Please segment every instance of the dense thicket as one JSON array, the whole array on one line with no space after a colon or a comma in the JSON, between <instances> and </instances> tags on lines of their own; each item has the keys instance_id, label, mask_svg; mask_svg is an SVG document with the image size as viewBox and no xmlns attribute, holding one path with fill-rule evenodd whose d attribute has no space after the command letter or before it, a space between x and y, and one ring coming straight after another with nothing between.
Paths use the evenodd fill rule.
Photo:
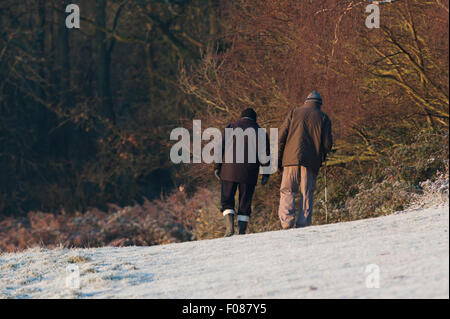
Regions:
<instances>
[{"instance_id":1,"label":"dense thicket","mask_svg":"<svg viewBox=\"0 0 450 319\"><path fill-rule=\"evenodd\" d=\"M324 109L332 118L336 152L329 160L329 221L341 221L389 213L406 205L413 194L421 191L420 183L448 169L449 77L448 54L448 1L401 0L381 6L381 28L368 30L365 25L367 1L341 0L268 0L204 1L112 0L80 1L82 24L80 31L63 28L67 1L2 0L0 9L0 213L16 213L32 210L57 212L60 208L83 211L89 207L102 207L107 203L128 204L143 197L151 197L178 184L185 185L156 207L168 211L158 229L169 229L171 222L184 230L176 240L213 237L221 235L221 219L217 209L217 184L212 177L212 165L173 166L169 161L170 131L176 125L188 126L192 118L202 119L204 126L222 127L238 117L242 108L253 107L258 112L260 125L277 128L291 108L302 103L309 92L316 88L324 97ZM250 232L278 229L277 216L279 176L273 176L267 187L257 189ZM315 208L315 223L324 223L323 188L323 170L318 181ZM198 191L191 206L189 196L200 180L210 191ZM116 239L112 234L98 241L105 244ZM146 238L131 243L162 243ZM133 236L129 228L122 237ZM72 244L76 239L63 239Z\"/></svg>"},{"instance_id":2,"label":"dense thicket","mask_svg":"<svg viewBox=\"0 0 450 319\"><path fill-rule=\"evenodd\" d=\"M224 41L231 44L230 49L225 52L208 51L198 68L182 79L186 92L197 97L206 104L210 114L202 117L217 125L224 125L229 119L237 116L243 107L252 106L259 112L263 126L277 127L292 107L303 103L308 93L314 89L319 90L324 98L324 108L333 118L338 152L332 163L336 164L357 160L376 160L378 156L386 155L397 143L407 141L423 128L448 128L449 109L448 94L448 11L441 1L430 1L406 0L381 6L381 29L368 29L365 24L367 1L344 1L340 0L312 1L267 0L258 2L242 0L228 2L223 10Z\"/></svg>"},{"instance_id":3,"label":"dense thicket","mask_svg":"<svg viewBox=\"0 0 450 319\"><path fill-rule=\"evenodd\" d=\"M178 88L177 75L180 66L190 66L198 61L204 48L212 41L219 27L215 1L97 0L73 1L81 8L81 28L68 30L65 26L67 0L1 0L0 8L0 214L25 212L34 209L54 212L62 208L71 211L113 202L123 205L145 196L150 198L173 186L176 177L167 155L168 137L171 128L182 119L190 118L195 103Z\"/></svg>"},{"instance_id":4,"label":"dense thicket","mask_svg":"<svg viewBox=\"0 0 450 319\"><path fill-rule=\"evenodd\" d=\"M337 0L312 1L268 0L263 1L242 0L226 2L221 15L224 27L223 40L231 46L224 52L208 51L198 67L182 74L181 82L186 92L201 100L206 109L196 115L210 125L223 126L232 119L245 107L251 106L258 112L260 124L264 127L278 127L290 109L303 103L308 93L317 88L324 100L323 108L332 118L336 152L329 159L328 179L330 216L327 221L340 221L381 215L406 207L415 194L423 191L420 183L435 176L439 172L448 172L449 78L448 1L401 0L380 6L382 26L378 29L367 29L365 22L367 1ZM253 219L252 231L278 229L277 214L280 176L274 176L267 188L257 188L254 204L256 213ZM315 207L315 223L325 222L324 197L324 169L318 179Z\"/></svg>"}]
</instances>

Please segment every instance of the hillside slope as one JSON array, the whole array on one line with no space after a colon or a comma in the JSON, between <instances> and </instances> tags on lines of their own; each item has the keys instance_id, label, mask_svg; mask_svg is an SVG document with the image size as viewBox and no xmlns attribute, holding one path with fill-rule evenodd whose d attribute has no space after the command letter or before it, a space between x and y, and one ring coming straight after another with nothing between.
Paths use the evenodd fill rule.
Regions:
<instances>
[{"instance_id":1,"label":"hillside slope","mask_svg":"<svg viewBox=\"0 0 450 319\"><path fill-rule=\"evenodd\" d=\"M448 203L431 208L411 210L380 218L285 231L271 232L219 239L149 247L138 247L82 249L61 249L49 250L36 248L19 253L4 254L0 256L0 298L75 298L272 298L449 298L449 210ZM71 262L79 267L81 276L81 288L77 291L65 287L66 268ZM374 263L380 268L380 288L366 288L366 266Z\"/></svg>"}]
</instances>

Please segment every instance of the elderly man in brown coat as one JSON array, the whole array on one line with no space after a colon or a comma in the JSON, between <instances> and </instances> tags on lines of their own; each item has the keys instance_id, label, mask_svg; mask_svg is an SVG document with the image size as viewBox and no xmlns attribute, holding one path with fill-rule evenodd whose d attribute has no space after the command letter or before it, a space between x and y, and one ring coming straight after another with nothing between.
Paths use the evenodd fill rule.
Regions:
<instances>
[{"instance_id":1,"label":"elderly man in brown coat","mask_svg":"<svg viewBox=\"0 0 450 319\"><path fill-rule=\"evenodd\" d=\"M317 176L322 163L332 148L331 122L328 116L321 110L322 98L318 92L314 91L308 96L304 105L294 108L289 114L282 125L279 131L279 167L282 171L282 180L280 190L280 203L278 212L282 227L285 229L296 227L303 227L311 225L314 192ZM298 218L295 223L295 196L300 187L300 201Z\"/></svg>"}]
</instances>

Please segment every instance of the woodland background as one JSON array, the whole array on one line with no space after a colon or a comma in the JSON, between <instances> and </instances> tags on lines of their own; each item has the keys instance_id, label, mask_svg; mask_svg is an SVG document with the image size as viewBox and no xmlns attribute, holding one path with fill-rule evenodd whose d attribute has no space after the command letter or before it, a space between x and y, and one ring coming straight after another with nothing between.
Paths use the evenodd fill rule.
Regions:
<instances>
[{"instance_id":1,"label":"woodland background","mask_svg":"<svg viewBox=\"0 0 450 319\"><path fill-rule=\"evenodd\" d=\"M170 163L170 131L177 126L190 127L193 119L201 119L204 127L223 127L238 117L242 109L252 107L257 110L261 127L278 127L290 109L302 103L309 92L316 88L324 98L323 110L331 116L336 146L328 165L329 223L383 215L407 207L414 195L424 191L424 182L448 175L449 75L449 0L401 0L381 6L381 29L367 29L365 25L367 1L345 0L237 0L233 1L195 0L89 0L79 1L51 0L0 0L0 250L10 251L35 245L54 246L148 245L217 237L224 233L219 208L219 186L212 173L212 165L196 164L181 166ZM280 176L274 175L267 186L257 188L249 232L278 230L277 212ZM65 28L65 8L71 2L81 7L81 29ZM314 224L324 223L323 169L316 192Z\"/></svg>"}]
</instances>

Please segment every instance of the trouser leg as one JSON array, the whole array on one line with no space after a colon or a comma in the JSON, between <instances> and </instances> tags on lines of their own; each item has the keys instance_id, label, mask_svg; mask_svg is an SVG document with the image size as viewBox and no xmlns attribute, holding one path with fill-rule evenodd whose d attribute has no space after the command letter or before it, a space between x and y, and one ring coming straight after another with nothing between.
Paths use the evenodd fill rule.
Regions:
<instances>
[{"instance_id":1,"label":"trouser leg","mask_svg":"<svg viewBox=\"0 0 450 319\"><path fill-rule=\"evenodd\" d=\"M228 214L234 214L235 212L235 195L237 190L238 184L238 183L227 181L222 180L221 189L221 200L222 212L224 216Z\"/></svg>"},{"instance_id":2,"label":"trouser leg","mask_svg":"<svg viewBox=\"0 0 450 319\"><path fill-rule=\"evenodd\" d=\"M312 170L304 166L300 166L300 189L301 197L300 195L299 215L297 220L296 227L301 227L310 226L312 221L313 199L316 182L317 176Z\"/></svg>"},{"instance_id":3,"label":"trouser leg","mask_svg":"<svg viewBox=\"0 0 450 319\"><path fill-rule=\"evenodd\" d=\"M225 220L225 224L226 228L225 237L233 236L234 232L234 219L235 213L234 209L235 205L234 201L235 195L237 188L237 183L225 181L222 181L221 192L221 198L222 212Z\"/></svg>"},{"instance_id":4,"label":"trouser leg","mask_svg":"<svg viewBox=\"0 0 450 319\"><path fill-rule=\"evenodd\" d=\"M256 185L247 184L239 183L239 202L238 215L250 217L251 213L251 208L252 200L255 188Z\"/></svg>"},{"instance_id":5,"label":"trouser leg","mask_svg":"<svg viewBox=\"0 0 450 319\"><path fill-rule=\"evenodd\" d=\"M281 224L284 229L291 228L294 226L295 220L295 196L298 191L299 183L299 166L288 166L283 168L283 172L281 185L280 190L280 203L278 213Z\"/></svg>"},{"instance_id":6,"label":"trouser leg","mask_svg":"<svg viewBox=\"0 0 450 319\"><path fill-rule=\"evenodd\" d=\"M245 234L251 213L251 205L254 192L256 185L239 183L239 199L238 218L238 222L239 234Z\"/></svg>"}]
</instances>

